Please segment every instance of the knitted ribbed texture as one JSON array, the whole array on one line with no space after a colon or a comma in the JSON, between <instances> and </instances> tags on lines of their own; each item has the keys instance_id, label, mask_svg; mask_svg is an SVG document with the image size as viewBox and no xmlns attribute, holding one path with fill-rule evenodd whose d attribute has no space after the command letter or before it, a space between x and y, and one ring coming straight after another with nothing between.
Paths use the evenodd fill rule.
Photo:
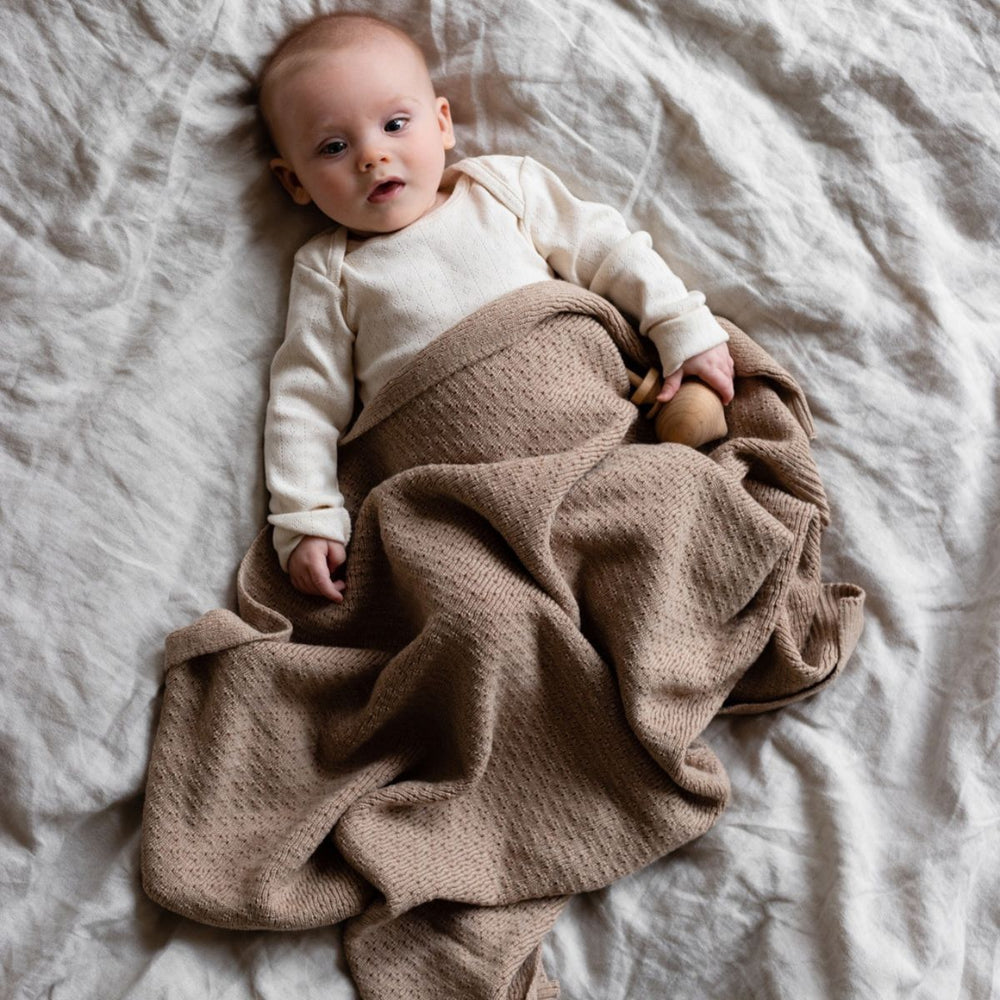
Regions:
<instances>
[{"instance_id":1,"label":"knitted ribbed texture","mask_svg":"<svg viewBox=\"0 0 1000 1000\"><path fill-rule=\"evenodd\" d=\"M653 443L650 428L631 403L621 353L648 359L650 349L604 299L565 283L549 281L514 292L479 311L431 344L366 407L341 447L341 485L355 524L342 606L297 594L281 571L266 531L255 541L238 574L240 616L217 610L168 637L166 692L149 774L141 851L145 888L157 902L195 919L232 928L299 928L347 921L344 948L364 1000L542 1000L558 993L540 969L540 943L569 894L606 885L706 831L720 815L729 791L723 768L699 735L718 711L755 711L804 697L827 683L842 667L860 633L863 596L855 586L820 584L819 541L829 513L808 443L811 427L805 402L791 378L734 326L726 324L739 377L728 438L708 452Z\"/></svg>"}]
</instances>

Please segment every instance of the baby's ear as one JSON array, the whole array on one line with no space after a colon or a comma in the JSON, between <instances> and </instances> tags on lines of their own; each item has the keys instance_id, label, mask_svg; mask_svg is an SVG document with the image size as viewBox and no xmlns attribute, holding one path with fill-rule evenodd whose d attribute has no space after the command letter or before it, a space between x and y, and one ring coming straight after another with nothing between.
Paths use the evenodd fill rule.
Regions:
<instances>
[{"instance_id":1,"label":"baby's ear","mask_svg":"<svg viewBox=\"0 0 1000 1000\"><path fill-rule=\"evenodd\" d=\"M312 201L311 197L288 162L284 158L278 157L271 160L269 164L271 170L295 202L300 205L307 205Z\"/></svg>"},{"instance_id":2,"label":"baby's ear","mask_svg":"<svg viewBox=\"0 0 1000 1000\"><path fill-rule=\"evenodd\" d=\"M450 104L446 98L436 98L438 123L442 133L444 149L449 150L455 147L456 143L450 109Z\"/></svg>"}]
</instances>

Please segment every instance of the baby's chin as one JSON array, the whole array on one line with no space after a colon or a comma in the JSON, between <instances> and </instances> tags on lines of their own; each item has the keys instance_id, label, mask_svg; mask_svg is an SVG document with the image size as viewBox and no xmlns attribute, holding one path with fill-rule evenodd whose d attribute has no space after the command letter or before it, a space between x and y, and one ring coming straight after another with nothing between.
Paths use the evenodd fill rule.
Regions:
<instances>
[{"instance_id":1,"label":"baby's chin","mask_svg":"<svg viewBox=\"0 0 1000 1000\"><path fill-rule=\"evenodd\" d=\"M358 229L350 225L340 224L346 229L348 238L354 240L364 240L380 236L390 235L401 231L407 228L413 222L408 222L401 225L391 226L368 230L364 230Z\"/></svg>"},{"instance_id":2,"label":"baby's chin","mask_svg":"<svg viewBox=\"0 0 1000 1000\"><path fill-rule=\"evenodd\" d=\"M338 206L331 204L327 206L332 210L327 212L322 204L318 206L330 219L347 230L349 238L359 240L396 233L408 228L447 201L451 191L427 184L405 182L394 179L395 183L377 187L363 207L355 203L346 206L346 211L338 211Z\"/></svg>"}]
</instances>

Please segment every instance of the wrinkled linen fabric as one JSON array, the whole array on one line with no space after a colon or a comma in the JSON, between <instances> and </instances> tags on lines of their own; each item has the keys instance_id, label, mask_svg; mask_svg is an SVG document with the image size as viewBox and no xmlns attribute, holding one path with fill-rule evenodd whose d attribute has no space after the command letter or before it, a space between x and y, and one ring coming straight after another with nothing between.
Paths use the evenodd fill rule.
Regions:
<instances>
[{"instance_id":1,"label":"wrinkled linen fabric","mask_svg":"<svg viewBox=\"0 0 1000 1000\"><path fill-rule=\"evenodd\" d=\"M727 324L738 379L726 437L707 452L658 442L633 404L622 351L644 372L655 355L605 299L563 281L545 281L502 296L437 338L378 392L341 442L340 483L353 525L343 604L297 594L281 568L267 528L242 563L238 585L240 612L212 611L167 638L167 690L152 756L143 823L143 880L152 898L183 915L228 927L295 929L346 920L346 956L364 1000L540 1000L555 993L538 965L541 941L570 893L601 888L709 830L729 798L725 771L699 736L717 711L758 712L814 694L841 672L861 632L863 593L855 586L820 581L821 536L830 514L808 443L812 423L798 385L738 329Z\"/></svg>"},{"instance_id":2,"label":"wrinkled linen fabric","mask_svg":"<svg viewBox=\"0 0 1000 1000\"><path fill-rule=\"evenodd\" d=\"M998 419L1000 226L1000 22L995 4L954 0L795 4L568 0L561 4L386 0L378 9L417 36L457 122L458 156L528 154L555 169L577 195L606 201L651 235L673 270L784 365L805 389L817 430L813 449L833 514L824 542L824 578L855 580L867 593L865 630L848 668L822 696L768 715L713 720L705 734L734 787L728 809L709 832L641 871L569 901L543 945L544 965L569 998L677 997L976 998L999 992L1000 641L1000 423ZM333 3L236 0L73 3L10 0L0 6L0 428L0 788L1 994L19 999L353 1000L339 934L326 928L288 933L216 930L170 914L146 899L139 882L139 816L164 675L163 637L213 608L236 606L235 571L267 515L260 453L269 361L281 341L292 255L325 221L291 205L269 176L246 92L267 51L293 22Z\"/></svg>"}]
</instances>

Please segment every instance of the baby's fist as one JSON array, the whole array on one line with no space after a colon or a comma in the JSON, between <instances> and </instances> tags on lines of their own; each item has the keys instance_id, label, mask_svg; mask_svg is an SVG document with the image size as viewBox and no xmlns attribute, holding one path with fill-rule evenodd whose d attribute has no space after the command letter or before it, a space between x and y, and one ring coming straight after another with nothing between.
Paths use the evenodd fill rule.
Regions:
<instances>
[{"instance_id":1,"label":"baby's fist","mask_svg":"<svg viewBox=\"0 0 1000 1000\"><path fill-rule=\"evenodd\" d=\"M686 360L682 366L665 378L656 400L667 403L676 394L684 377L695 376L715 390L724 404L728 405L732 401L734 394L734 365L727 344L721 343Z\"/></svg>"},{"instance_id":2,"label":"baby's fist","mask_svg":"<svg viewBox=\"0 0 1000 1000\"><path fill-rule=\"evenodd\" d=\"M303 593L325 597L337 603L342 603L345 581L332 579L333 572L346 561L346 548L342 543L317 536L305 536L298 544L289 558L287 566L291 582L296 589Z\"/></svg>"}]
</instances>

